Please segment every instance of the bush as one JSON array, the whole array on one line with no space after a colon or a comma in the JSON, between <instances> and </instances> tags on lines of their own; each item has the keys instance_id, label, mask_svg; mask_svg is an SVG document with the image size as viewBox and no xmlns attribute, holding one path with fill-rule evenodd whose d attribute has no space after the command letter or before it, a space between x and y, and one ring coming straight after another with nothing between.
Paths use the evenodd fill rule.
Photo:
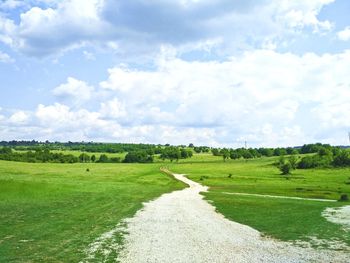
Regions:
<instances>
[{"instance_id":1,"label":"bush","mask_svg":"<svg viewBox=\"0 0 350 263\"><path fill-rule=\"evenodd\" d=\"M338 153L334 158L333 163L333 165L337 167L341 167L350 166L350 153L347 151L344 150L339 152Z\"/></svg>"},{"instance_id":2,"label":"bush","mask_svg":"<svg viewBox=\"0 0 350 263\"><path fill-rule=\"evenodd\" d=\"M287 175L291 173L290 172L292 169L292 165L288 162L283 163L285 164L280 165L280 167L279 168L283 175Z\"/></svg>"},{"instance_id":3,"label":"bush","mask_svg":"<svg viewBox=\"0 0 350 263\"><path fill-rule=\"evenodd\" d=\"M139 150L141 151L128 152L123 162L126 163L149 163L153 162L153 157L150 155L145 151Z\"/></svg>"},{"instance_id":4,"label":"bush","mask_svg":"<svg viewBox=\"0 0 350 263\"><path fill-rule=\"evenodd\" d=\"M349 201L349 198L347 194L342 194L340 197L339 201Z\"/></svg>"}]
</instances>

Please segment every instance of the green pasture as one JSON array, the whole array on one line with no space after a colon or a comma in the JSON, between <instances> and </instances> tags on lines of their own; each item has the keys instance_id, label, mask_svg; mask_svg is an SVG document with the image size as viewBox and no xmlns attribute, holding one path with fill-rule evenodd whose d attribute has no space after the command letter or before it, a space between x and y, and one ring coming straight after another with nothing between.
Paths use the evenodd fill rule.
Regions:
<instances>
[{"instance_id":1,"label":"green pasture","mask_svg":"<svg viewBox=\"0 0 350 263\"><path fill-rule=\"evenodd\" d=\"M105 232L110 230L124 218L132 216L136 211L142 207L142 202L155 198L163 193L183 188L183 184L166 175L159 172L159 166L155 164L51 164L34 164L0 161L0 262L78 262L85 257L84 251L92 241Z\"/></svg>"},{"instance_id":2,"label":"green pasture","mask_svg":"<svg viewBox=\"0 0 350 263\"><path fill-rule=\"evenodd\" d=\"M338 225L328 222L321 216L321 212L328 207L350 205L350 202L326 202L270 198L266 197L232 195L227 193L246 193L266 195L275 195L336 200L343 194L350 194L350 169L329 169L295 170L290 177L282 176L274 164L279 159L275 157L246 160L229 160L224 162L222 158L206 154L196 154L191 158L176 162L162 161L156 155L154 164L92 163L60 164L50 163L23 163L0 161L0 262L78 262L86 256L84 250L100 235L112 229L123 219L131 216L142 207L142 202L153 199L164 193L185 187L182 183L176 181L168 175L159 172L159 167L166 166L173 172L187 174L189 178L210 187L209 192L203 194L207 200L211 201L218 211L231 220L250 226L272 237L288 241L303 240L308 241L312 236L328 241L340 241L350 246L350 235ZM95 261L100 262L105 258L100 254ZM65 151L79 156L80 151ZM116 236L114 241L120 243L120 237ZM105 262L110 262L108 257Z\"/></svg>"},{"instance_id":3,"label":"green pasture","mask_svg":"<svg viewBox=\"0 0 350 263\"><path fill-rule=\"evenodd\" d=\"M206 199L210 200L220 213L232 220L252 227L268 235L279 239L292 241L299 240L309 241L312 236L320 239L340 241L350 245L350 233L345 231L341 226L331 223L321 216L322 211L328 207L336 207L350 204L349 202L327 202L285 199L238 195L233 195L228 193L243 193L310 198L317 198L329 200L338 200L341 194L350 194L350 168L333 169L294 170L290 176L282 176L274 163L279 159L275 157L246 160L229 160L225 162L221 160L213 161L212 157L208 157L206 163L204 154L201 162L181 162L168 165L171 171L186 174L193 180L210 187L208 193L203 193Z\"/></svg>"}]
</instances>

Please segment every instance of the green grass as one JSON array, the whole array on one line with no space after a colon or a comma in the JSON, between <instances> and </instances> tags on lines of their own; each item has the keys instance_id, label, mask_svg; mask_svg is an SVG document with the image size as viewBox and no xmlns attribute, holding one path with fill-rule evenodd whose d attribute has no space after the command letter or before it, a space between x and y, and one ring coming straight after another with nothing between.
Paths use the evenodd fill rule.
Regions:
<instances>
[{"instance_id":1,"label":"green grass","mask_svg":"<svg viewBox=\"0 0 350 263\"><path fill-rule=\"evenodd\" d=\"M84 250L92 241L103 233L110 230L124 218L132 216L142 206L142 202L155 198L165 192L183 188L185 186L170 177L159 172L159 165L155 164L144 165L138 164L34 164L0 161L0 262L77 262L84 258ZM88 173L85 168L91 169Z\"/></svg>"},{"instance_id":2,"label":"green grass","mask_svg":"<svg viewBox=\"0 0 350 263\"><path fill-rule=\"evenodd\" d=\"M349 232L345 232L340 226L326 221L320 214L325 208L350 204L341 202L324 202L270 198L251 196L230 195L224 193L247 193L267 195L275 195L336 200L344 193L350 195L350 172L350 168L336 169L326 169L296 170L288 179L281 175L279 171L273 164L278 158L265 158L250 160L231 160L224 162L218 159L213 161L213 156L206 159L202 155L202 161L198 163L181 162L168 165L173 172L187 174L189 178L210 187L209 193L204 193L206 199L211 200L219 212L230 219L250 226L270 236L284 240L309 240L309 237L316 237L329 240L336 239L344 242L350 245L350 237Z\"/></svg>"},{"instance_id":3,"label":"green grass","mask_svg":"<svg viewBox=\"0 0 350 263\"><path fill-rule=\"evenodd\" d=\"M264 194L328 199L335 200L343 193L350 195L350 169L322 169L294 171L290 178L286 179L273 164L279 158L265 158L250 160L223 161L221 157L216 157L209 154L196 154L191 159L181 160L177 163L155 159L155 164L103 164L96 163L78 164L35 164L0 161L0 262L77 262L84 258L84 249L101 234L112 229L124 218L133 216L136 211L142 207L142 202L158 197L163 193L183 188L184 185L159 172L159 166L167 166L174 172L187 174L192 179L210 187L210 191L204 194L206 199L211 200L219 212L233 220L250 226L270 236L284 240L308 240L310 236L330 240L340 240L350 245L349 233L342 230L340 226L326 221L320 214L327 207L349 205L349 203L277 199L252 196L241 196L225 194L223 192ZM116 236L115 241L120 243L120 237ZM65 153L81 154L78 151ZM96 262L102 261L99 257Z\"/></svg>"},{"instance_id":4,"label":"green grass","mask_svg":"<svg viewBox=\"0 0 350 263\"><path fill-rule=\"evenodd\" d=\"M204 193L205 198L212 201L217 210L228 218L236 222L248 225L268 235L282 240L293 241L298 240L311 241L314 236L320 239L331 241L340 241L350 245L350 237L349 232L344 231L340 225L331 223L321 216L321 212L328 207L336 207L342 205L338 203L328 203L323 202L265 198L250 196L231 196L214 192ZM323 246L327 247L324 243Z\"/></svg>"}]
</instances>

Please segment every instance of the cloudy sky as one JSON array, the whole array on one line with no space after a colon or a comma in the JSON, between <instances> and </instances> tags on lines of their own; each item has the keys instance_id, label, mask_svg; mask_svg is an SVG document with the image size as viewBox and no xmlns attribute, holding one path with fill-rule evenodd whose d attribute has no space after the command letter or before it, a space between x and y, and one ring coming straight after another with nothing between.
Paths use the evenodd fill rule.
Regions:
<instances>
[{"instance_id":1,"label":"cloudy sky","mask_svg":"<svg viewBox=\"0 0 350 263\"><path fill-rule=\"evenodd\" d=\"M338 144L348 144L347 134L350 129L350 0L134 0L130 1L118 0L1 0L0 6L0 140L19 139L162 143L241 147L246 140L249 146L289 146L315 142Z\"/></svg>"}]
</instances>

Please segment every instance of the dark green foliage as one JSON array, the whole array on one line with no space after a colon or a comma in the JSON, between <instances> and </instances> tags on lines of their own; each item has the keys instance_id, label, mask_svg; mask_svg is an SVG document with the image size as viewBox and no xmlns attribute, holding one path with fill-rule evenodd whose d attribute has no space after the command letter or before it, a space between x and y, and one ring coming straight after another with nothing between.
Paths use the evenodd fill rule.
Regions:
<instances>
[{"instance_id":1,"label":"dark green foliage","mask_svg":"<svg viewBox=\"0 0 350 263\"><path fill-rule=\"evenodd\" d=\"M220 156L221 155L220 150L216 148L212 148L211 151L214 156Z\"/></svg>"},{"instance_id":2,"label":"dark green foliage","mask_svg":"<svg viewBox=\"0 0 350 263\"><path fill-rule=\"evenodd\" d=\"M288 162L286 162L279 167L281 172L283 175L287 175L290 174L290 173L292 169L292 165Z\"/></svg>"},{"instance_id":3,"label":"dark green foliage","mask_svg":"<svg viewBox=\"0 0 350 263\"><path fill-rule=\"evenodd\" d=\"M314 144L306 144L301 147L300 152L301 154L312 153L316 153L322 148L331 148L331 146L329 144L325 144L318 143Z\"/></svg>"},{"instance_id":4,"label":"dark green foliage","mask_svg":"<svg viewBox=\"0 0 350 263\"><path fill-rule=\"evenodd\" d=\"M91 159L89 155L85 153L83 153L79 155L79 162L90 162Z\"/></svg>"},{"instance_id":5,"label":"dark green foliage","mask_svg":"<svg viewBox=\"0 0 350 263\"><path fill-rule=\"evenodd\" d=\"M345 150L341 150L343 151L339 151L338 154L336 154L333 160L333 165L336 167L343 167L350 166L350 152Z\"/></svg>"},{"instance_id":6,"label":"dark green foliage","mask_svg":"<svg viewBox=\"0 0 350 263\"><path fill-rule=\"evenodd\" d=\"M181 158L182 158L184 159L192 157L193 153L192 150L188 149L181 148L183 149L180 150Z\"/></svg>"},{"instance_id":7,"label":"dark green foliage","mask_svg":"<svg viewBox=\"0 0 350 263\"><path fill-rule=\"evenodd\" d=\"M124 163L149 163L153 162L153 157L146 152L147 151L143 151L139 150L141 151L136 151L130 152L125 156Z\"/></svg>"},{"instance_id":8,"label":"dark green foliage","mask_svg":"<svg viewBox=\"0 0 350 263\"><path fill-rule=\"evenodd\" d=\"M233 159L238 159L242 157L237 151L231 150L230 153L230 158Z\"/></svg>"},{"instance_id":9,"label":"dark green foliage","mask_svg":"<svg viewBox=\"0 0 350 263\"><path fill-rule=\"evenodd\" d=\"M111 163L120 163L121 162L121 158L119 157L111 157L110 160Z\"/></svg>"},{"instance_id":10,"label":"dark green foliage","mask_svg":"<svg viewBox=\"0 0 350 263\"><path fill-rule=\"evenodd\" d=\"M224 161L227 161L225 160L230 158L230 153L228 149L222 149L220 152L222 156Z\"/></svg>"},{"instance_id":11,"label":"dark green foliage","mask_svg":"<svg viewBox=\"0 0 350 263\"><path fill-rule=\"evenodd\" d=\"M342 194L340 197L339 201L349 201L349 198L347 194Z\"/></svg>"},{"instance_id":12,"label":"dark green foliage","mask_svg":"<svg viewBox=\"0 0 350 263\"><path fill-rule=\"evenodd\" d=\"M6 147L4 147L0 149L0 159L2 160L22 162L39 163L44 163L48 162L53 163L75 163L80 162L78 158L70 154L55 153L51 153L48 149L42 150L31 151L23 152L15 152L11 150L13 149Z\"/></svg>"},{"instance_id":13,"label":"dark green foliage","mask_svg":"<svg viewBox=\"0 0 350 263\"><path fill-rule=\"evenodd\" d=\"M109 161L109 159L107 155L105 154L101 154L98 161L96 162L103 163L108 163Z\"/></svg>"},{"instance_id":14,"label":"dark green foliage","mask_svg":"<svg viewBox=\"0 0 350 263\"><path fill-rule=\"evenodd\" d=\"M292 168L292 169L296 169L297 167L298 157L294 155L293 155L289 157L288 160Z\"/></svg>"},{"instance_id":15,"label":"dark green foliage","mask_svg":"<svg viewBox=\"0 0 350 263\"><path fill-rule=\"evenodd\" d=\"M13 148L17 150L42 150L46 149L55 150L71 150L87 152L114 153L119 153L140 150L155 150L158 146L151 144L145 144L111 143L105 143L83 142L68 142L64 143L60 142L39 142L34 140L32 141L12 141L8 142L4 141L0 142L0 146L7 146Z\"/></svg>"},{"instance_id":16,"label":"dark green foliage","mask_svg":"<svg viewBox=\"0 0 350 263\"><path fill-rule=\"evenodd\" d=\"M302 169L306 169L322 167L345 167L350 166L350 154L348 150L344 149L325 147L320 146L319 149L318 154L310 156L303 157L299 163L298 168Z\"/></svg>"},{"instance_id":17,"label":"dark green foliage","mask_svg":"<svg viewBox=\"0 0 350 263\"><path fill-rule=\"evenodd\" d=\"M184 159L191 158L193 155L192 149L180 148L174 146L170 146L172 147L167 147L163 149L161 153L160 158L164 160L168 158L171 162L175 160L177 161L180 159Z\"/></svg>"},{"instance_id":18,"label":"dark green foliage","mask_svg":"<svg viewBox=\"0 0 350 263\"><path fill-rule=\"evenodd\" d=\"M274 156L279 156L286 155L287 153L286 149L282 148L275 148L274 151Z\"/></svg>"}]
</instances>

